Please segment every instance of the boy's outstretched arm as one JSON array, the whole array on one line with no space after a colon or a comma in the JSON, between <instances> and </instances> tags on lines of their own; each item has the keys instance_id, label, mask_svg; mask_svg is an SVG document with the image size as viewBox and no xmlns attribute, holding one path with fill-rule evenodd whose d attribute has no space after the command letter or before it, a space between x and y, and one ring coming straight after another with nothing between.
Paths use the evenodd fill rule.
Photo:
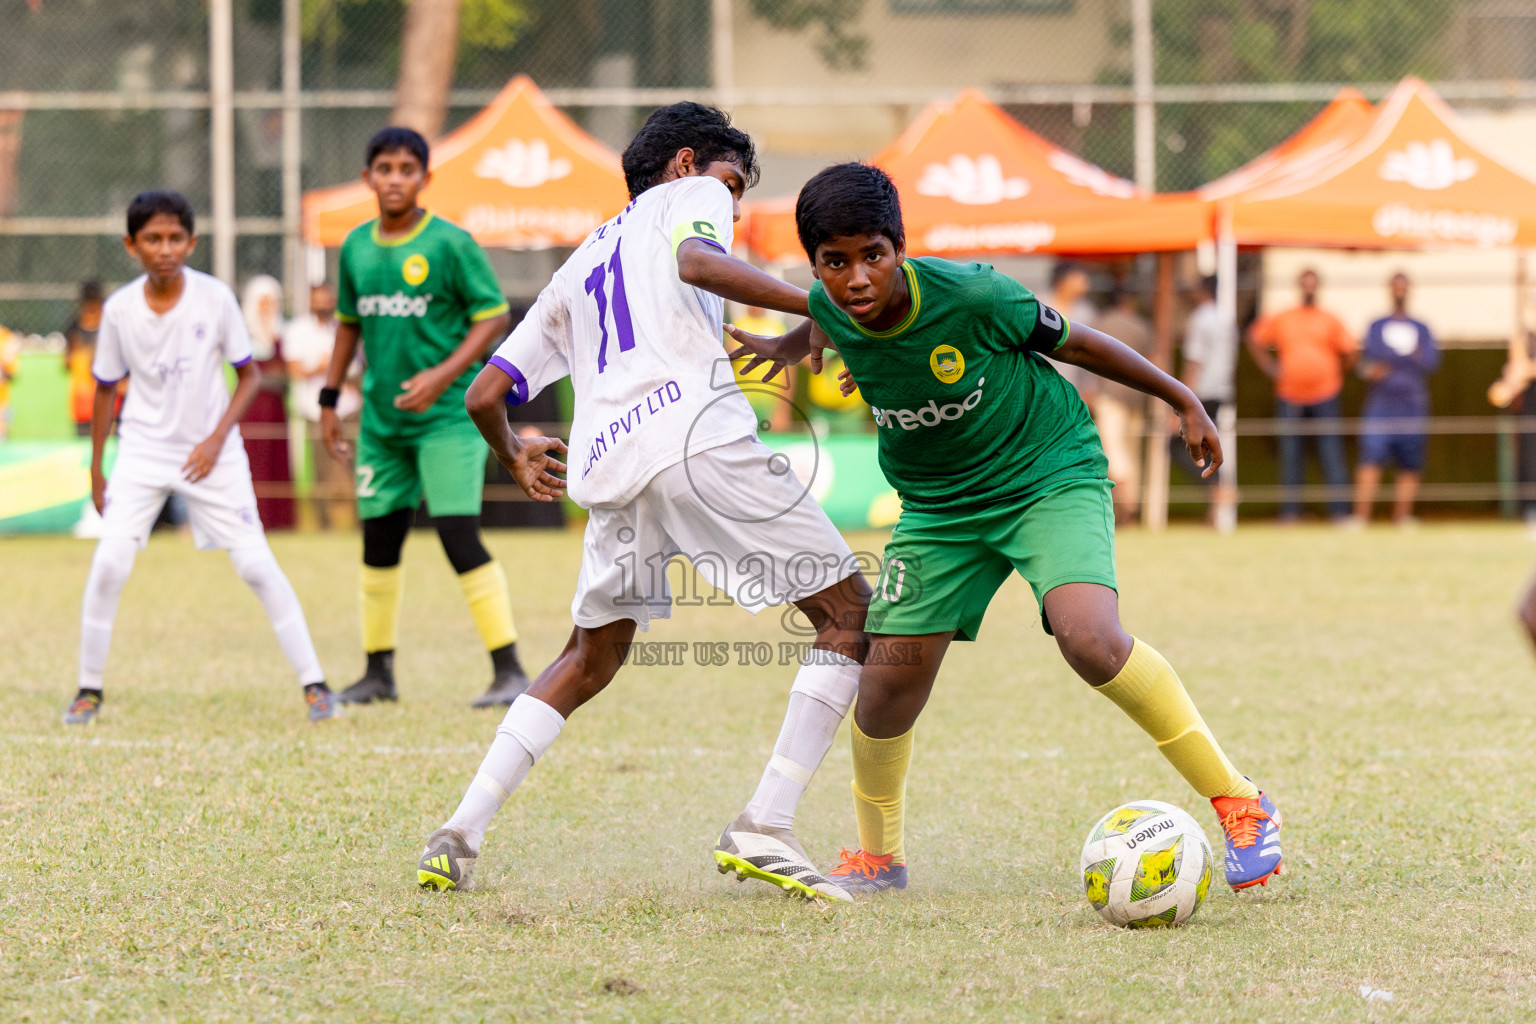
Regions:
<instances>
[{"instance_id":1,"label":"boy's outstretched arm","mask_svg":"<svg viewBox=\"0 0 1536 1024\"><path fill-rule=\"evenodd\" d=\"M532 500L551 503L568 485L552 474L566 471L566 466L551 453L566 454L567 446L557 438L545 437L518 438L508 421L505 400L512 385L511 377L494 365L487 365L479 373L466 392L465 403L467 411L500 463L507 468L518 484Z\"/></svg>"},{"instance_id":2,"label":"boy's outstretched arm","mask_svg":"<svg viewBox=\"0 0 1536 1024\"><path fill-rule=\"evenodd\" d=\"M810 316L806 292L723 252L701 239L690 238L683 241L677 251L679 277L684 282L741 304L766 308L797 316Z\"/></svg>"},{"instance_id":3,"label":"boy's outstretched arm","mask_svg":"<svg viewBox=\"0 0 1536 1024\"><path fill-rule=\"evenodd\" d=\"M1160 369L1127 345L1098 330L1073 322L1065 341L1050 354L1053 359L1079 366L1103 378L1123 384L1162 400L1171 406L1180 419L1182 438L1197 466L1203 467L1202 477L1210 477L1224 461L1216 428L1196 396L1188 387Z\"/></svg>"}]
</instances>

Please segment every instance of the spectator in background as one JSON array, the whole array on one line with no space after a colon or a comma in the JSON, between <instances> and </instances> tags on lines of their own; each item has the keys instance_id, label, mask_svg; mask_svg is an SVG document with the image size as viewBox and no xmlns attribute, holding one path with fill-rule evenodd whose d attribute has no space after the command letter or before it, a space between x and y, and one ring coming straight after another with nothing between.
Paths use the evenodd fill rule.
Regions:
<instances>
[{"instance_id":1,"label":"spectator in background","mask_svg":"<svg viewBox=\"0 0 1536 1024\"><path fill-rule=\"evenodd\" d=\"M1064 260L1053 267L1051 278L1052 293L1048 304L1071 322L1096 327L1097 311L1088 298L1091 287L1091 280L1085 266ZM1100 378L1075 365L1053 361L1054 366L1079 392L1091 409L1098 392Z\"/></svg>"},{"instance_id":2,"label":"spectator in background","mask_svg":"<svg viewBox=\"0 0 1536 1024\"><path fill-rule=\"evenodd\" d=\"M1487 397L1491 404L1500 409L1512 408L1521 417L1536 417L1536 387L1531 386L1536 377L1536 309L1526 305L1521 311L1520 320L1508 342L1508 356L1500 377L1488 388ZM1536 534L1536 497L1532 497L1536 484L1536 431L1522 430L1517 435L1517 481L1521 488L1521 512L1528 529ZM1529 620L1536 625L1536 616ZM1536 599L1536 588L1531 592Z\"/></svg>"},{"instance_id":3,"label":"spectator in background","mask_svg":"<svg viewBox=\"0 0 1536 1024\"><path fill-rule=\"evenodd\" d=\"M1340 396L1345 372L1354 364L1359 346L1337 317L1318 308L1317 297L1320 280L1315 270L1307 269L1299 275L1300 305L1260 319L1251 326L1247 344L1256 363L1275 383L1279 417L1302 427L1307 420L1332 420L1340 416ZM1348 486L1348 470L1341 438L1335 432L1312 435L1325 483L1341 491ZM1304 446L1306 434L1280 434L1279 447L1282 483L1289 488L1300 488L1305 482ZM1301 502L1291 490L1282 504L1281 522L1294 522L1301 512ZM1346 498L1334 498L1328 502L1330 517L1338 524L1349 522L1349 504Z\"/></svg>"},{"instance_id":4,"label":"spectator in background","mask_svg":"<svg viewBox=\"0 0 1536 1024\"><path fill-rule=\"evenodd\" d=\"M282 292L280 282L268 275L258 275L247 281L242 298L243 314L252 343L253 357L261 372L261 388L242 422L242 432L257 496L258 515L266 530L291 529L295 522L292 496L279 496L271 493L277 486L287 490L292 484L285 402L287 374L281 351L282 315Z\"/></svg>"},{"instance_id":5,"label":"spectator in background","mask_svg":"<svg viewBox=\"0 0 1536 1024\"><path fill-rule=\"evenodd\" d=\"M15 333L4 326L0 326L0 443L8 440L11 416L10 402L11 382L17 375L20 365L20 340Z\"/></svg>"},{"instance_id":6,"label":"spectator in background","mask_svg":"<svg viewBox=\"0 0 1536 1024\"><path fill-rule=\"evenodd\" d=\"M1201 278L1194 291L1195 304L1190 314L1181 351L1183 359L1183 381L1196 395L1224 438L1229 436L1235 421L1235 374L1238 350L1236 323L1221 316L1216 301L1216 278ZM1179 438L1175 435L1171 440L1174 458L1186 471L1212 488L1212 522L1220 533L1232 532L1236 523L1236 486L1225 467L1212 477L1203 477Z\"/></svg>"},{"instance_id":7,"label":"spectator in background","mask_svg":"<svg viewBox=\"0 0 1536 1024\"><path fill-rule=\"evenodd\" d=\"M89 437L96 382L91 370L102 313L104 298L102 286L99 282L92 280L81 283L76 316L64 329L65 343L64 358L66 370L70 378L70 409L76 436Z\"/></svg>"},{"instance_id":8,"label":"spectator in background","mask_svg":"<svg viewBox=\"0 0 1536 1024\"><path fill-rule=\"evenodd\" d=\"M1096 396L1092 410L1108 463L1108 475L1114 483L1113 501L1117 522L1133 521L1138 517L1141 481L1142 440L1145 424L1146 394L1133 388L1105 379L1098 379ZM1148 358L1152 353L1154 339L1151 324L1139 313L1137 294L1117 284L1111 294L1111 304L1093 326Z\"/></svg>"},{"instance_id":9,"label":"spectator in background","mask_svg":"<svg viewBox=\"0 0 1536 1024\"><path fill-rule=\"evenodd\" d=\"M1383 465L1389 461L1395 465L1393 520L1400 526L1410 525L1425 456L1426 440L1421 421L1431 412L1427 379L1439 366L1440 352L1428 326L1408 315L1406 305L1411 284L1406 274L1397 272L1389 281L1393 312L1369 325L1358 372L1369 385L1362 415L1367 422L1361 438L1356 483L1354 516L1361 525L1369 520ZM1398 425L1373 427L1371 421L1398 420ZM1417 429L1403 424L1403 420L1419 425Z\"/></svg>"},{"instance_id":10,"label":"spectator in background","mask_svg":"<svg viewBox=\"0 0 1536 1024\"><path fill-rule=\"evenodd\" d=\"M349 468L330 456L319 429L319 392L324 386L336 335L336 297L331 285L322 283L311 288L308 314L289 323L282 337L283 354L291 380L291 408L302 420L313 469L315 489L311 499L319 527L324 531L352 523L353 481ZM361 408L358 363L356 359L341 388L337 409L348 437L355 436Z\"/></svg>"}]
</instances>

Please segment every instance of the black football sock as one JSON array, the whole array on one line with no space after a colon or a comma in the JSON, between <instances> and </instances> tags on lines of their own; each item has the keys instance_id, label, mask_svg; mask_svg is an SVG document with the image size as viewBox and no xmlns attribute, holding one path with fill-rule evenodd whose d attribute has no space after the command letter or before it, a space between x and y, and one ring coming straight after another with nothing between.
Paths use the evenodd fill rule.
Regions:
<instances>
[{"instance_id":1,"label":"black football sock","mask_svg":"<svg viewBox=\"0 0 1536 1024\"><path fill-rule=\"evenodd\" d=\"M490 651L495 676L499 677L507 674L518 673L524 673L517 654L515 642Z\"/></svg>"},{"instance_id":2,"label":"black football sock","mask_svg":"<svg viewBox=\"0 0 1536 1024\"><path fill-rule=\"evenodd\" d=\"M393 680L393 664L395 651L390 649L367 652L367 659L366 676L381 676L389 680Z\"/></svg>"}]
</instances>

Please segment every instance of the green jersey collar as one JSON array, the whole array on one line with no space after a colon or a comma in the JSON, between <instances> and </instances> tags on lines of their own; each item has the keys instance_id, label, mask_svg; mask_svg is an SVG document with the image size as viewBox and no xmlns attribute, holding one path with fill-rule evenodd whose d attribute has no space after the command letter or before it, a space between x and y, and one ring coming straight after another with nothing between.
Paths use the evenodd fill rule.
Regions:
<instances>
[{"instance_id":1,"label":"green jersey collar","mask_svg":"<svg viewBox=\"0 0 1536 1024\"><path fill-rule=\"evenodd\" d=\"M900 334L912 327L920 313L921 297L918 279L911 261L907 260L901 265L905 275L911 299L911 303L908 314L896 325L884 331L873 331L866 329L850 316L848 321L861 333L872 338L889 338Z\"/></svg>"},{"instance_id":2,"label":"green jersey collar","mask_svg":"<svg viewBox=\"0 0 1536 1024\"><path fill-rule=\"evenodd\" d=\"M394 238L382 238L379 231L381 221L377 219L373 222L370 233L372 241L377 245L385 247L393 247L405 245L417 239L434 218L434 214L430 211L424 211L424 215L415 227L404 235Z\"/></svg>"}]
</instances>

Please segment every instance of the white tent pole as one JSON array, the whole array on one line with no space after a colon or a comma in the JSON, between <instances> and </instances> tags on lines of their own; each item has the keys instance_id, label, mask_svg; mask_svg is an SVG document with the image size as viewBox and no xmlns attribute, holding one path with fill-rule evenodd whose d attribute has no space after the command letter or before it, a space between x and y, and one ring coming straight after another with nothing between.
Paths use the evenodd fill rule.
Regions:
<instances>
[{"instance_id":1,"label":"white tent pole","mask_svg":"<svg viewBox=\"0 0 1536 1024\"><path fill-rule=\"evenodd\" d=\"M1237 317L1237 246L1233 229L1233 210L1230 202L1224 202L1219 205L1217 216L1217 259L1216 263L1217 289L1216 301L1218 313L1224 322L1235 324Z\"/></svg>"},{"instance_id":2,"label":"white tent pole","mask_svg":"<svg viewBox=\"0 0 1536 1024\"><path fill-rule=\"evenodd\" d=\"M214 275L232 287L235 283L236 260L234 156L232 0L209 0L211 181L213 247L212 267Z\"/></svg>"},{"instance_id":3,"label":"white tent pole","mask_svg":"<svg viewBox=\"0 0 1536 1024\"><path fill-rule=\"evenodd\" d=\"M302 172L301 73L302 45L302 0L283 0L282 76L282 211L284 242L284 291L290 304L290 315L297 317L307 312L309 287L307 254L301 238Z\"/></svg>"},{"instance_id":4,"label":"white tent pole","mask_svg":"<svg viewBox=\"0 0 1536 1024\"><path fill-rule=\"evenodd\" d=\"M734 84L734 52L732 0L711 0L711 19L712 43L711 47L712 81L716 103L727 107L731 101L730 97Z\"/></svg>"},{"instance_id":5,"label":"white tent pole","mask_svg":"<svg viewBox=\"0 0 1536 1024\"><path fill-rule=\"evenodd\" d=\"M1135 182L1138 187L1148 192L1156 191L1155 119L1152 12L1152 0L1131 0L1134 113L1134 146Z\"/></svg>"},{"instance_id":6,"label":"white tent pole","mask_svg":"<svg viewBox=\"0 0 1536 1024\"><path fill-rule=\"evenodd\" d=\"M1231 201L1219 203L1217 215L1217 291L1216 298L1218 317L1236 333L1237 329L1237 246L1233 224L1233 205ZM1219 470L1218 499L1230 497L1230 501L1220 501L1215 512L1215 525L1220 532L1227 533L1235 529L1239 503L1237 487L1237 444L1235 403L1226 403L1221 411L1218 434L1222 441L1225 463Z\"/></svg>"}]
</instances>

